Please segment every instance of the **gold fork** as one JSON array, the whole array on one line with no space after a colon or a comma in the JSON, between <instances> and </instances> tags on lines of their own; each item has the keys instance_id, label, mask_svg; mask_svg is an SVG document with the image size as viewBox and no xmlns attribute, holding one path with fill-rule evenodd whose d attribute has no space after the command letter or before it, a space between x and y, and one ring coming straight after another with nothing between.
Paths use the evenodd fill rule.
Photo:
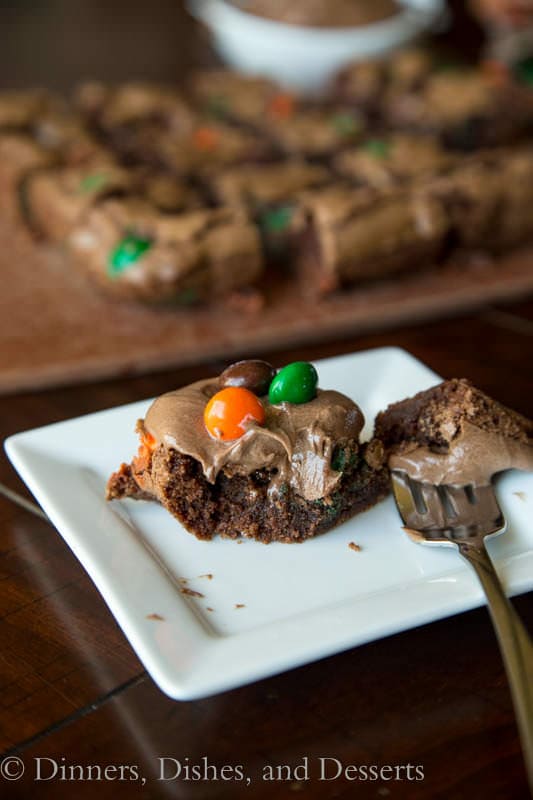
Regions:
<instances>
[{"instance_id":1,"label":"gold fork","mask_svg":"<svg viewBox=\"0 0 533 800\"><path fill-rule=\"evenodd\" d=\"M533 643L523 624L505 594L485 546L485 539L502 533L506 530L506 521L498 504L492 485L478 486L434 485L413 480L403 470L391 470L392 483L395 500L407 533L415 542L432 545L446 545L455 547L474 569L484 590L503 659L511 691L530 788L533 795Z\"/></svg>"}]
</instances>

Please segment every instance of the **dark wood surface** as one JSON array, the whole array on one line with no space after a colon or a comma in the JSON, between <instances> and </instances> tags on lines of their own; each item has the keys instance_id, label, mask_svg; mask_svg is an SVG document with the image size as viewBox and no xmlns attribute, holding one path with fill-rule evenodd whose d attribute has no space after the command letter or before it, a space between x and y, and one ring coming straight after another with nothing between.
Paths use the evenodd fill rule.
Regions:
<instances>
[{"instance_id":1,"label":"dark wood surface","mask_svg":"<svg viewBox=\"0 0 533 800\"><path fill-rule=\"evenodd\" d=\"M0 497L0 752L23 759L26 773L19 781L0 780L0 797L199 798L368 798L521 800L528 796L509 692L487 610L481 609L400 634L213 698L183 703L167 700L147 675L92 584L59 535L48 524ZM0 5L0 82L6 86L42 83L64 88L87 76L117 79L133 77L176 78L188 64L205 58L200 37L186 21L180 0L153 0L149 3L94 0L22 0ZM443 376L466 376L496 398L526 414L533 415L533 302L527 300L447 320L269 354L277 365L298 358L317 358L383 345L403 346ZM218 361L162 374L0 398L0 438L25 429L150 396L220 370ZM318 781L317 758L334 756L346 765L422 765L425 777L421 782ZM53 758L58 765L135 765L147 783L131 781L71 782L57 780L34 783L35 758ZM197 764L205 755L212 765L242 765L254 783L157 781L158 758L171 757ZM310 762L310 780L269 784L259 779L265 764L298 765L306 755ZM6 459L0 455L0 481L12 489L27 494ZM533 630L533 602L530 594L514 601L528 626Z\"/></svg>"}]
</instances>

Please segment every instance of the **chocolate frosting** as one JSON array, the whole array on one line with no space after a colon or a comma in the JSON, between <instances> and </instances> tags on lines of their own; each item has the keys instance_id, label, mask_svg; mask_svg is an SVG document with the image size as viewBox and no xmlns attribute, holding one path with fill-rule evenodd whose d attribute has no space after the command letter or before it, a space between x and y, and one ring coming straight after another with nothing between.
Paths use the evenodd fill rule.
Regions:
<instances>
[{"instance_id":1,"label":"chocolate frosting","mask_svg":"<svg viewBox=\"0 0 533 800\"><path fill-rule=\"evenodd\" d=\"M487 485L495 473L512 468L533 471L533 447L518 439L514 439L496 432L484 430L469 422L463 422L458 436L454 438L446 451L437 452L413 442L408 444L389 458L389 468L404 470L412 479L433 484L478 485Z\"/></svg>"},{"instance_id":2,"label":"chocolate frosting","mask_svg":"<svg viewBox=\"0 0 533 800\"><path fill-rule=\"evenodd\" d=\"M267 398L261 398L267 415L264 427L252 422L242 437L234 441L224 442L211 437L204 425L203 415L206 402L220 387L213 380L203 380L163 395L154 401L145 418L144 426L157 442L194 458L201 464L206 479L213 484L222 468L229 475L242 474L247 475L262 469L277 470L270 483L269 492L274 497L287 483L299 495L310 501L325 497L334 490L341 478L341 473L332 469L331 460L335 447L357 439L364 424L363 415L357 405L347 397L335 391L318 391L316 398L309 402L301 404L282 403L270 405Z\"/></svg>"}]
</instances>

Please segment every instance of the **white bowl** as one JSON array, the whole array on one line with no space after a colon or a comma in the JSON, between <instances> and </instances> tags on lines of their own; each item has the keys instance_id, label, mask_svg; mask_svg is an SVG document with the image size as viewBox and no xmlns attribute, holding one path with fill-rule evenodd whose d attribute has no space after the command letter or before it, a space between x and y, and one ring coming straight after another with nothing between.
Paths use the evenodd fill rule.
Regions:
<instances>
[{"instance_id":1,"label":"white bowl","mask_svg":"<svg viewBox=\"0 0 533 800\"><path fill-rule=\"evenodd\" d=\"M435 26L444 15L444 0L402 0L403 9L393 16L379 22L351 28L317 28L293 25L267 19L247 12L225 0L187 0L191 13L205 24L212 35L215 48L226 63L245 74L264 75L291 89L306 93L314 93L324 88L336 72L349 62L377 57L408 43L423 32Z\"/></svg>"}]
</instances>

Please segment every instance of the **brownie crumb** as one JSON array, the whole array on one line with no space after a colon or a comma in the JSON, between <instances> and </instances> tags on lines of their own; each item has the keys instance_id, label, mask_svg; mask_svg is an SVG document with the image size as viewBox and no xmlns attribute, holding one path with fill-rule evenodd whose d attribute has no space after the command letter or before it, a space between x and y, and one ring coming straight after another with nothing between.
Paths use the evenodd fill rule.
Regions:
<instances>
[{"instance_id":1,"label":"brownie crumb","mask_svg":"<svg viewBox=\"0 0 533 800\"><path fill-rule=\"evenodd\" d=\"M151 613L146 616L147 619L157 621L164 621L165 619L164 617L156 613Z\"/></svg>"},{"instance_id":2,"label":"brownie crumb","mask_svg":"<svg viewBox=\"0 0 533 800\"><path fill-rule=\"evenodd\" d=\"M522 502L526 502L527 500L527 495L525 492L519 491L515 491L517 492L513 492L513 495L519 498Z\"/></svg>"},{"instance_id":3,"label":"brownie crumb","mask_svg":"<svg viewBox=\"0 0 533 800\"><path fill-rule=\"evenodd\" d=\"M206 610L210 612L212 612L215 610L211 607L207 607Z\"/></svg>"},{"instance_id":4,"label":"brownie crumb","mask_svg":"<svg viewBox=\"0 0 533 800\"><path fill-rule=\"evenodd\" d=\"M354 542L350 542L348 545L349 548L354 551L358 552L362 550L361 546L357 544Z\"/></svg>"},{"instance_id":5,"label":"brownie crumb","mask_svg":"<svg viewBox=\"0 0 533 800\"><path fill-rule=\"evenodd\" d=\"M186 584L188 583L188 579L183 577L178 577L178 583L182 584Z\"/></svg>"},{"instance_id":6,"label":"brownie crumb","mask_svg":"<svg viewBox=\"0 0 533 800\"><path fill-rule=\"evenodd\" d=\"M194 590L187 587L183 587L179 589L181 593L188 596L200 598L203 598L205 595L199 592Z\"/></svg>"},{"instance_id":7,"label":"brownie crumb","mask_svg":"<svg viewBox=\"0 0 533 800\"><path fill-rule=\"evenodd\" d=\"M247 607L244 604L238 603L240 604L235 604L235 608L238 609Z\"/></svg>"},{"instance_id":8,"label":"brownie crumb","mask_svg":"<svg viewBox=\"0 0 533 800\"><path fill-rule=\"evenodd\" d=\"M213 578L213 574L211 573L205 573L207 574L202 574L197 577L200 578L205 578L209 580L212 580Z\"/></svg>"}]
</instances>

